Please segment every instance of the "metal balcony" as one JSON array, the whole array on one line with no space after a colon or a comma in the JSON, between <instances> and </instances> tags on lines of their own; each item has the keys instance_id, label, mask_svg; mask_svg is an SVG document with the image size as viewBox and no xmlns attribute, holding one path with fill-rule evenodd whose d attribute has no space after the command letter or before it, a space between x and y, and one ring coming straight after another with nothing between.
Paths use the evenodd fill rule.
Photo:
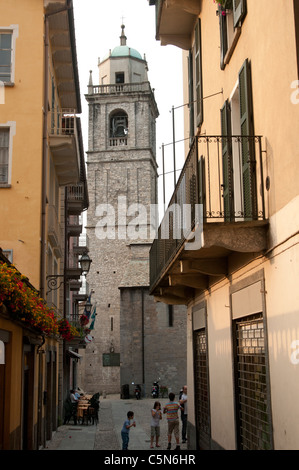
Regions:
<instances>
[{"instance_id":1,"label":"metal balcony","mask_svg":"<svg viewBox=\"0 0 299 470\"><path fill-rule=\"evenodd\" d=\"M77 127L77 122L78 118L73 110L61 110L63 111L51 110L51 123L49 131L49 144L59 184L61 185L76 184L79 182L80 174L80 150L79 135Z\"/></svg>"},{"instance_id":2,"label":"metal balcony","mask_svg":"<svg viewBox=\"0 0 299 470\"><path fill-rule=\"evenodd\" d=\"M266 249L268 223L266 219L261 136L203 136L195 138L191 147L173 194L150 251L150 290L158 299L163 298L171 303L186 303L186 298L192 294L192 289L206 289L216 280L227 275L229 268L229 258L231 254L258 253Z\"/></svg>"},{"instance_id":3,"label":"metal balcony","mask_svg":"<svg viewBox=\"0 0 299 470\"><path fill-rule=\"evenodd\" d=\"M71 185L67 186L66 191L67 189L67 206L68 214L71 215L79 215L83 212L85 205L85 191L84 184L80 183L76 185Z\"/></svg>"}]
</instances>

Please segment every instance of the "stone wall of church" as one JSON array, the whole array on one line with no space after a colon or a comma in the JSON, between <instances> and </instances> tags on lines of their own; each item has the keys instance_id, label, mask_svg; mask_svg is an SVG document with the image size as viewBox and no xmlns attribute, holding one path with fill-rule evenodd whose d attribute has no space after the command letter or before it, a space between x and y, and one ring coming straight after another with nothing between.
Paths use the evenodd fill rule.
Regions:
<instances>
[{"instance_id":1,"label":"stone wall of church","mask_svg":"<svg viewBox=\"0 0 299 470\"><path fill-rule=\"evenodd\" d=\"M122 386L128 384L132 395L135 388L132 382L142 385L145 395L150 396L153 382L159 379L159 385L168 387L168 391L173 391L177 397L181 388L186 382L186 372L187 368L186 357L186 349L187 339L186 335L187 313L185 306L173 306L171 314L167 305L155 302L153 297L149 295L149 288L133 288L121 289L121 307L120 316L121 342L120 346L121 358L121 365L120 378Z\"/></svg>"}]
</instances>

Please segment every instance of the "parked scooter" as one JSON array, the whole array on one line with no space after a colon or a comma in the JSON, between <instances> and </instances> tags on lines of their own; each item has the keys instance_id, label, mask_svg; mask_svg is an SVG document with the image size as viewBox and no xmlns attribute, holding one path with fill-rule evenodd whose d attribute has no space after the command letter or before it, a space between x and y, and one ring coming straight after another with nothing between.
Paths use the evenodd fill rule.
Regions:
<instances>
[{"instance_id":1,"label":"parked scooter","mask_svg":"<svg viewBox=\"0 0 299 470\"><path fill-rule=\"evenodd\" d=\"M158 398L159 396L159 385L158 381L156 381L153 383L152 392L152 397L154 398Z\"/></svg>"},{"instance_id":2,"label":"parked scooter","mask_svg":"<svg viewBox=\"0 0 299 470\"><path fill-rule=\"evenodd\" d=\"M137 384L134 391L135 395L137 400L141 398L141 388L139 384Z\"/></svg>"},{"instance_id":3,"label":"parked scooter","mask_svg":"<svg viewBox=\"0 0 299 470\"><path fill-rule=\"evenodd\" d=\"M137 400L141 398L141 386L138 384L137 383L134 389L134 393ZM134 384L134 382L131 383Z\"/></svg>"}]
</instances>

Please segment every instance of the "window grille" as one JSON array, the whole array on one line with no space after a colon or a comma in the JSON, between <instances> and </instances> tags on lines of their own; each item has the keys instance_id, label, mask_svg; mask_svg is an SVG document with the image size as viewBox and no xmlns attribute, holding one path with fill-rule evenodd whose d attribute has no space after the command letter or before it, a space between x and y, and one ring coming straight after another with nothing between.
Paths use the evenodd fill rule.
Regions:
<instances>
[{"instance_id":1,"label":"window grille","mask_svg":"<svg viewBox=\"0 0 299 470\"><path fill-rule=\"evenodd\" d=\"M236 386L238 433L238 445L241 450L264 450L272 448L272 428L271 424L267 377L267 360L265 348L264 326L262 314L258 314L235 321L236 347L236 358L235 362L236 370Z\"/></svg>"},{"instance_id":2,"label":"window grille","mask_svg":"<svg viewBox=\"0 0 299 470\"><path fill-rule=\"evenodd\" d=\"M196 417L197 439L199 443L199 448L208 450L210 447L210 436L211 432L210 427L210 417L209 394L208 368L207 349L207 338L205 329L203 329L194 331L194 369L195 395L196 411L195 409Z\"/></svg>"}]
</instances>

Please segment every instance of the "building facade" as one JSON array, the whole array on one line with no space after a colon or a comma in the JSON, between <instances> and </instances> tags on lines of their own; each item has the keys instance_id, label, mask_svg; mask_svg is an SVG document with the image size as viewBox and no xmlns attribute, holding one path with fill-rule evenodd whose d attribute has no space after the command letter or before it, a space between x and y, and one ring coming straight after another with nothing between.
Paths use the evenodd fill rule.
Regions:
<instances>
[{"instance_id":1,"label":"building facade","mask_svg":"<svg viewBox=\"0 0 299 470\"><path fill-rule=\"evenodd\" d=\"M78 327L76 312L78 307L77 295L80 287L78 282L82 273L79 263L82 248L76 248L82 227L79 222L80 213L88 207L88 198L80 119L81 107L72 0L18 0L12 3L0 1L0 86L1 90L0 113L0 228L1 268L0 335L1 361L0 449L37 449L45 444L63 417L63 403L72 384L72 362L83 338L78 334L71 342L58 328L58 324L70 329L73 320ZM15 295L18 290L23 293L23 303L17 304ZM9 287L5 286L7 272L14 280ZM47 329L45 325L51 317L52 327ZM25 294L31 299L31 305L26 301Z\"/></svg>"},{"instance_id":2,"label":"building facade","mask_svg":"<svg viewBox=\"0 0 299 470\"><path fill-rule=\"evenodd\" d=\"M137 50L128 46L123 25L119 44L108 55L99 61L99 85L94 86L91 75L86 98L89 105L89 143L87 163L90 203L87 215L87 231L91 256L93 260L88 278L89 285L93 293L93 302L96 306L96 318L95 327L92 331L93 341L86 347L85 358L83 387L90 392L120 393L123 386L132 389L132 382L142 384L146 393L150 393L150 384L160 376L163 381L169 380L166 373L156 362L150 375L145 372L145 364L149 362L149 352L152 348L146 350L145 330L149 317L147 310L155 310L154 300L148 296L149 280L148 254L155 227L154 221L157 198L156 121L158 114L157 104L147 76L147 63ZM177 361L175 367L179 370L181 364Z\"/></svg>"},{"instance_id":3,"label":"building facade","mask_svg":"<svg viewBox=\"0 0 299 470\"><path fill-rule=\"evenodd\" d=\"M298 366L299 300L297 293L298 267L298 139L299 132L298 77L299 52L298 41L299 14L297 1L256 2L252 0L237 0L221 2L191 0L187 2L150 1L157 11L156 37L163 45L172 44L182 48L184 65L185 116L186 160L168 211L180 217L185 203L191 211L188 234L183 225L175 225L169 236L170 251L165 252L165 241L161 237L153 243L150 254L151 272L150 292L157 300L174 305L182 301L187 305L188 407L189 448L197 449L298 449L297 370Z\"/></svg>"}]
</instances>

